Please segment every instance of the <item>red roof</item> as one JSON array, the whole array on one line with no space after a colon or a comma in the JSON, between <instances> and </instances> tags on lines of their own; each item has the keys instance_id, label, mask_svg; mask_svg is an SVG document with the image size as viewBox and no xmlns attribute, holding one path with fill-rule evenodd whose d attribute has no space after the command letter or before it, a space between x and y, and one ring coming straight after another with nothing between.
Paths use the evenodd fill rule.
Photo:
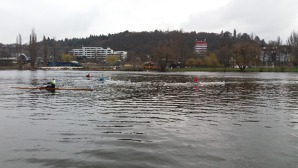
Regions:
<instances>
[{"instance_id":1,"label":"red roof","mask_svg":"<svg viewBox=\"0 0 298 168\"><path fill-rule=\"evenodd\" d=\"M196 44L207 44L207 42L203 41L196 41L195 45Z\"/></svg>"}]
</instances>

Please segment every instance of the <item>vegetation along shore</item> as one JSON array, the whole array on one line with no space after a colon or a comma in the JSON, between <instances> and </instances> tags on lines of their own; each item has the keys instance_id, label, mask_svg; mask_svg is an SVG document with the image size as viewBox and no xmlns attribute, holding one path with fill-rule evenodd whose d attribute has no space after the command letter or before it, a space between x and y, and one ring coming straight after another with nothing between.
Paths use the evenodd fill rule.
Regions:
<instances>
[{"instance_id":1,"label":"vegetation along shore","mask_svg":"<svg viewBox=\"0 0 298 168\"><path fill-rule=\"evenodd\" d=\"M245 33L237 33L235 28L233 32L225 31L218 33L196 32L171 31L133 32L125 31L117 34L101 35L92 35L86 38L78 38L58 40L44 36L42 41L37 41L35 30L32 29L29 43L22 44L22 35L17 36L15 44L0 44L0 69L39 69L48 67L54 65L66 65L67 61L68 63L77 62L79 70L119 70L140 71L145 70L164 71L203 71L242 72L297 72L298 64L298 31L293 31L284 43L279 36L275 41L267 42L256 35Z\"/></svg>"}]
</instances>

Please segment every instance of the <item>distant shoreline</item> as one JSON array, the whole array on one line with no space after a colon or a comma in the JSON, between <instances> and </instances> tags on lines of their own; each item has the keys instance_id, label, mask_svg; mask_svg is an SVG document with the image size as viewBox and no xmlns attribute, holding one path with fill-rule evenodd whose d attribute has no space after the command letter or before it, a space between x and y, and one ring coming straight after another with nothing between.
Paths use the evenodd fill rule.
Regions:
<instances>
[{"instance_id":1,"label":"distant shoreline","mask_svg":"<svg viewBox=\"0 0 298 168\"><path fill-rule=\"evenodd\" d=\"M200 67L196 68L180 68L166 69L166 72L242 72L237 68L233 68L213 67ZM246 68L244 72L244 73L247 72L298 72L298 68L290 67L284 67L266 68L255 67L251 68ZM74 67L76 68L70 67L41 67L34 70L62 70L87 71L105 71L110 70L112 69L104 69L106 70L100 69L96 69L80 68ZM20 70L18 66L0 66L0 70ZM120 69L116 70L112 70L114 71L134 71L132 70L123 70ZM29 69L22 69L25 70L31 70ZM142 71L146 71L148 70L144 70Z\"/></svg>"},{"instance_id":2,"label":"distant shoreline","mask_svg":"<svg viewBox=\"0 0 298 168\"><path fill-rule=\"evenodd\" d=\"M167 71L172 72L193 72L191 71L198 72L241 72L240 69L236 68L232 68L216 67L200 67L198 68L180 68L170 69ZM266 68L255 67L251 68L246 68L244 72L242 73L249 72L298 72L298 68L279 67L271 68Z\"/></svg>"}]
</instances>

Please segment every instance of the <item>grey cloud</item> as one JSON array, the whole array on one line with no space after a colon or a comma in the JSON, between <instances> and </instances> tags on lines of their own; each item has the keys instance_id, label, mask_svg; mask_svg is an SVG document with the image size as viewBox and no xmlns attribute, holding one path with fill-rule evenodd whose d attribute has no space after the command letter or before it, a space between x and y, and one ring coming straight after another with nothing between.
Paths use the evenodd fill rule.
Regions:
<instances>
[{"instance_id":1,"label":"grey cloud","mask_svg":"<svg viewBox=\"0 0 298 168\"><path fill-rule=\"evenodd\" d=\"M281 36L282 39L286 39L293 29L295 29L298 13L295 8L298 4L298 1L290 0L277 1L273 0L232 0L224 7L213 11L209 11L205 13L198 12L197 14L191 16L188 22L184 24L187 30L192 29L198 31L217 31L218 34L221 30L228 31L233 31L234 27L238 32L252 33L266 40L275 40L277 36Z\"/></svg>"}]
</instances>

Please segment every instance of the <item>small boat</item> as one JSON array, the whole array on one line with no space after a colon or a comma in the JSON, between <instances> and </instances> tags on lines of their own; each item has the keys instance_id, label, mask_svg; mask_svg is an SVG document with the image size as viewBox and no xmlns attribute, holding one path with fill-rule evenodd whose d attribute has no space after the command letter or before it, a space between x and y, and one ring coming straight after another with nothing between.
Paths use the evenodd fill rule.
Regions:
<instances>
[{"instance_id":1,"label":"small boat","mask_svg":"<svg viewBox=\"0 0 298 168\"><path fill-rule=\"evenodd\" d=\"M88 78L92 77L91 76L89 72L87 75L84 75Z\"/></svg>"},{"instance_id":2,"label":"small boat","mask_svg":"<svg viewBox=\"0 0 298 168\"><path fill-rule=\"evenodd\" d=\"M59 88L55 87L57 88L42 87L11 87L17 89L21 89L36 90L45 90L49 91L62 90L66 90L81 91L92 91L95 89L87 88Z\"/></svg>"},{"instance_id":3,"label":"small boat","mask_svg":"<svg viewBox=\"0 0 298 168\"><path fill-rule=\"evenodd\" d=\"M103 82L105 81L105 78L104 77L100 77L99 80Z\"/></svg>"}]
</instances>

